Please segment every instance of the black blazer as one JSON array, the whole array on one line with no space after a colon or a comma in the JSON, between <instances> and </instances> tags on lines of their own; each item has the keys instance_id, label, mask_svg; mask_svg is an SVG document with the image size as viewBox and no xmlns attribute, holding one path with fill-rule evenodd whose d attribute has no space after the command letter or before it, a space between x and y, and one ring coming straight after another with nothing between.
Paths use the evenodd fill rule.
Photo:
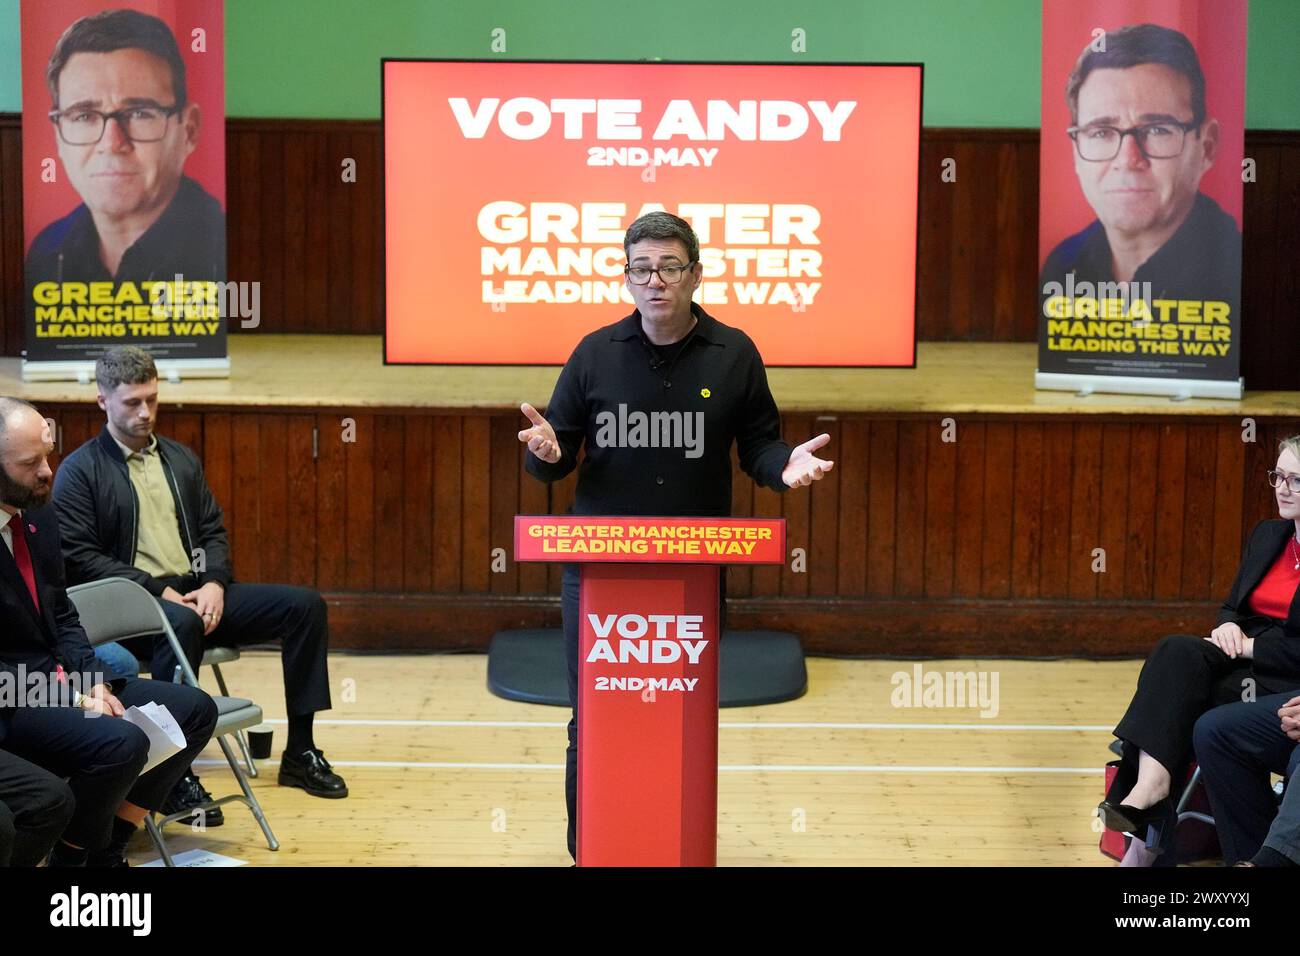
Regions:
<instances>
[{"instance_id":1,"label":"black blazer","mask_svg":"<svg viewBox=\"0 0 1300 956\"><path fill-rule=\"evenodd\" d=\"M1247 598L1277 559L1296 531L1295 523L1288 519L1271 519L1260 522L1250 533L1238 572L1219 614L1218 623L1237 623L1248 636L1254 638L1253 671L1262 688L1273 694L1300 688L1300 588L1293 598L1286 621L1279 623L1275 619L1251 612L1246 606Z\"/></svg>"},{"instance_id":2,"label":"black blazer","mask_svg":"<svg viewBox=\"0 0 1300 956\"><path fill-rule=\"evenodd\" d=\"M89 674L100 671L116 692L123 679L97 661L74 607L67 596L58 520L54 506L48 505L13 516L10 521L23 521L41 607L39 614L9 549L0 540L0 670L17 680L17 665L23 664L27 673L51 673L59 663L67 673ZM90 689L83 683L77 687L84 692ZM0 715L8 708L0 707Z\"/></svg>"}]
</instances>

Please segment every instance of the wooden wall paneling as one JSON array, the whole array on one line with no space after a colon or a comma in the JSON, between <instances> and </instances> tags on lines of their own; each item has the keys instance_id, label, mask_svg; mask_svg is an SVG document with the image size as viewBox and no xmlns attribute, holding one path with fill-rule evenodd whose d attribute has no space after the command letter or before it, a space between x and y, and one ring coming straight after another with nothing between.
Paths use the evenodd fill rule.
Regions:
<instances>
[{"instance_id":1,"label":"wooden wall paneling","mask_svg":"<svg viewBox=\"0 0 1300 956\"><path fill-rule=\"evenodd\" d=\"M752 567L751 592L754 597L774 597L782 593L783 577L788 572L791 548L796 547L787 521L787 536L784 560L784 568L779 566L756 566ZM772 518L789 517L784 512L785 494L753 483L752 490L752 512L754 517ZM793 433L786 430L782 431L788 443Z\"/></svg>"},{"instance_id":2,"label":"wooden wall paneling","mask_svg":"<svg viewBox=\"0 0 1300 956\"><path fill-rule=\"evenodd\" d=\"M232 490L228 507L226 525L229 536L230 552L240 571L240 579L248 581L259 581L264 579L261 560L262 544L259 526L259 467L258 462L260 438L259 417L256 413L240 412L231 416Z\"/></svg>"},{"instance_id":3,"label":"wooden wall paneling","mask_svg":"<svg viewBox=\"0 0 1300 956\"><path fill-rule=\"evenodd\" d=\"M1019 182L1019 143L1006 142L996 146L996 171L994 207L993 268L986 278L992 292L991 334L995 340L1009 340L1015 337L1022 308L1022 298L1017 287L1024 277L1021 269L1017 268L1022 253L1024 231L1032 232L1037 211L1024 209L1020 200L1021 186Z\"/></svg>"},{"instance_id":4,"label":"wooden wall paneling","mask_svg":"<svg viewBox=\"0 0 1300 956\"><path fill-rule=\"evenodd\" d=\"M751 516L753 508L753 480L740 469L737 447L733 444L730 453L732 468L732 514L740 517ZM728 568L727 585L728 600L749 596L752 592L752 568L743 565Z\"/></svg>"},{"instance_id":5,"label":"wooden wall paneling","mask_svg":"<svg viewBox=\"0 0 1300 956\"><path fill-rule=\"evenodd\" d=\"M919 190L918 255L918 291L917 314L918 339L927 340L946 340L952 335L948 323L950 314L951 286L947 280L952 246L950 230L956 199L953 184L942 182L943 160L952 156L951 139L921 138L921 165ZM944 281L928 281L930 276L944 276Z\"/></svg>"},{"instance_id":6,"label":"wooden wall paneling","mask_svg":"<svg viewBox=\"0 0 1300 956\"><path fill-rule=\"evenodd\" d=\"M322 246L310 246L308 235L308 191L311 181L308 166L312 143L311 135L300 130L289 130L283 137L281 189L283 197L282 234L282 280L283 300L281 314L283 331L307 331L311 328L310 315L305 308L310 273L316 271L309 264Z\"/></svg>"},{"instance_id":7,"label":"wooden wall paneling","mask_svg":"<svg viewBox=\"0 0 1300 956\"><path fill-rule=\"evenodd\" d=\"M347 587L348 576L347 557L350 537L346 509L349 496L345 447L341 439L342 430L341 415L334 413L317 414L316 507L318 523L317 583L322 590L341 590Z\"/></svg>"},{"instance_id":8,"label":"wooden wall paneling","mask_svg":"<svg viewBox=\"0 0 1300 956\"><path fill-rule=\"evenodd\" d=\"M1255 182L1243 184L1243 228L1242 301L1242 373L1247 388L1259 388L1259 380L1271 378L1275 373L1270 353L1285 348L1274 336L1273 310L1275 306L1274 292L1278 287L1282 269L1294 270L1294 256L1285 264L1276 251L1278 243L1286 241L1278 232L1286 229L1279 221L1280 209L1278 194L1283 180L1284 163L1295 164L1294 155L1284 159L1281 149L1268 145L1247 146L1247 156L1255 161ZM1269 350L1251 349L1251 343L1261 339L1276 341L1276 345ZM1286 313L1294 323L1295 310L1293 301Z\"/></svg>"},{"instance_id":9,"label":"wooden wall paneling","mask_svg":"<svg viewBox=\"0 0 1300 956\"><path fill-rule=\"evenodd\" d=\"M230 533L231 513L235 480L233 446L233 425L231 413L219 411L204 411L203 416L203 436L202 459L205 477L214 498L223 511L223 518L228 534ZM242 576L242 566L235 562L236 576Z\"/></svg>"},{"instance_id":10,"label":"wooden wall paneling","mask_svg":"<svg viewBox=\"0 0 1300 956\"><path fill-rule=\"evenodd\" d=\"M1017 156L1019 167L1017 201L1023 216L1019 231L1019 251L1012 267L1017 270L1018 278L1013 284L1021 303L1015 313L1019 320L1011 339L1021 341L1036 341L1038 332L1038 311L1040 306L1037 288L1039 271L1038 250L1039 169L1040 145L1036 131L1034 135L1017 140Z\"/></svg>"},{"instance_id":11,"label":"wooden wall paneling","mask_svg":"<svg viewBox=\"0 0 1300 956\"><path fill-rule=\"evenodd\" d=\"M866 595L868 522L868 491L870 459L870 421L864 418L841 419L839 448L835 458L835 470L839 472L839 510L837 594L843 597L861 597Z\"/></svg>"},{"instance_id":12,"label":"wooden wall paneling","mask_svg":"<svg viewBox=\"0 0 1300 956\"><path fill-rule=\"evenodd\" d=\"M925 491L925 516L922 539L923 594L932 598L943 598L953 595L956 516L957 503L954 479L958 471L958 451L961 441L972 439L971 424L957 416L923 418L926 450L925 470L915 478ZM945 423L950 420L956 426L955 441L944 441Z\"/></svg>"},{"instance_id":13,"label":"wooden wall paneling","mask_svg":"<svg viewBox=\"0 0 1300 956\"><path fill-rule=\"evenodd\" d=\"M305 240L308 253L299 263L305 279L300 322L303 329L315 329L331 314L330 281L325 268L329 262L330 236L335 224L331 189L339 174L337 164L331 165L328 137L307 134L305 147L300 160L304 165L302 173L307 189L304 198Z\"/></svg>"},{"instance_id":14,"label":"wooden wall paneling","mask_svg":"<svg viewBox=\"0 0 1300 956\"><path fill-rule=\"evenodd\" d=\"M1015 442L1016 426L1010 422L990 420L985 423L984 441L983 516L980 557L981 575L980 594L994 598L1010 597L1014 514Z\"/></svg>"},{"instance_id":15,"label":"wooden wall paneling","mask_svg":"<svg viewBox=\"0 0 1300 956\"><path fill-rule=\"evenodd\" d=\"M262 216L259 246L259 264L264 274L261 289L261 307L269 315L275 317L275 331L288 331L289 309L294 305L286 299L285 281L286 263L284 238L285 230L285 192L284 155L285 135L277 130L258 133L261 171L268 189L263 191L275 197Z\"/></svg>"},{"instance_id":16,"label":"wooden wall paneling","mask_svg":"<svg viewBox=\"0 0 1300 956\"><path fill-rule=\"evenodd\" d=\"M1079 422L1073 426L1073 449L1067 472L1051 479L1070 489L1068 552L1068 565L1066 571L1066 593L1071 599L1090 600L1096 597L1101 571L1093 571L1095 560L1093 552L1103 546L1101 539L1101 501L1100 492L1103 464L1102 425L1089 422Z\"/></svg>"},{"instance_id":17,"label":"wooden wall paneling","mask_svg":"<svg viewBox=\"0 0 1300 956\"><path fill-rule=\"evenodd\" d=\"M1216 429L1211 425L1195 423L1186 426L1187 452L1183 483L1185 489L1179 597L1191 600L1208 600L1212 597L1210 589L1213 561L1212 548L1216 506L1219 502L1215 482L1216 458Z\"/></svg>"},{"instance_id":18,"label":"wooden wall paneling","mask_svg":"<svg viewBox=\"0 0 1300 956\"><path fill-rule=\"evenodd\" d=\"M90 409L85 406L54 406L49 408L37 406L42 415L54 418L58 433L56 437L56 454L52 457L51 466L56 472L59 463L82 445L98 435L104 424L103 412L96 408Z\"/></svg>"},{"instance_id":19,"label":"wooden wall paneling","mask_svg":"<svg viewBox=\"0 0 1300 956\"><path fill-rule=\"evenodd\" d=\"M1187 497L1186 476L1188 460L1187 426L1165 423L1161 425L1160 450L1156 474L1156 516L1153 595L1156 599L1180 597L1182 562L1182 551L1184 543L1184 514Z\"/></svg>"},{"instance_id":20,"label":"wooden wall paneling","mask_svg":"<svg viewBox=\"0 0 1300 956\"><path fill-rule=\"evenodd\" d=\"M158 432L192 449L201 459L203 443L202 426L202 414L198 412L181 412L164 409L156 427Z\"/></svg>"},{"instance_id":21,"label":"wooden wall paneling","mask_svg":"<svg viewBox=\"0 0 1300 956\"><path fill-rule=\"evenodd\" d=\"M926 494L927 488L928 451L932 440L937 440L937 427L933 420L926 418L900 421L898 439L898 471L895 561L895 595L902 597L919 597L925 594L925 537L927 506Z\"/></svg>"},{"instance_id":22,"label":"wooden wall paneling","mask_svg":"<svg viewBox=\"0 0 1300 956\"><path fill-rule=\"evenodd\" d=\"M959 419L957 427L956 456L955 466L939 492L948 496L953 503L952 549L953 563L951 592L954 596L975 597L981 595L984 534L988 521L985 510L988 500L984 490L985 458L988 448L988 435L986 422Z\"/></svg>"},{"instance_id":23,"label":"wooden wall paneling","mask_svg":"<svg viewBox=\"0 0 1300 956\"><path fill-rule=\"evenodd\" d=\"M489 561L490 541L490 419L484 415L466 415L463 420L462 475L462 590L468 592L484 592L489 590L490 569Z\"/></svg>"},{"instance_id":24,"label":"wooden wall paneling","mask_svg":"<svg viewBox=\"0 0 1300 956\"><path fill-rule=\"evenodd\" d=\"M1158 485L1160 470L1163 466L1160 461L1160 430L1158 425L1144 422L1134 426L1132 430L1128 487L1127 543L1125 561L1125 598L1137 600L1149 600L1154 595L1154 569L1152 564L1155 553L1156 503L1160 493Z\"/></svg>"},{"instance_id":25,"label":"wooden wall paneling","mask_svg":"<svg viewBox=\"0 0 1300 956\"><path fill-rule=\"evenodd\" d=\"M334 519L332 515L317 515L317 474L316 461L313 457L313 432L316 426L316 416L305 414L286 415L286 464L288 501L286 511L288 554L288 571L286 583L300 586L315 587L317 568L316 554L319 546L317 531L319 521Z\"/></svg>"},{"instance_id":26,"label":"wooden wall paneling","mask_svg":"<svg viewBox=\"0 0 1300 956\"><path fill-rule=\"evenodd\" d=\"M488 535L489 552L488 561L490 566L497 563L491 553L500 548L506 555L505 572L498 572L490 567L489 588L494 593L519 593L519 566L513 555L513 532L514 516L519 513L521 481L532 476L522 476L522 453L524 449L518 439L518 429L515 417L496 415L489 420L490 438L490 531Z\"/></svg>"},{"instance_id":27,"label":"wooden wall paneling","mask_svg":"<svg viewBox=\"0 0 1300 956\"><path fill-rule=\"evenodd\" d=\"M374 420L374 534L373 538L374 586L377 591L400 592L404 590L404 573L403 560L406 553L405 538L407 526L401 519L412 473L407 471L408 451L405 446L405 417L400 415L377 415Z\"/></svg>"},{"instance_id":28,"label":"wooden wall paneling","mask_svg":"<svg viewBox=\"0 0 1300 956\"><path fill-rule=\"evenodd\" d=\"M1054 529L1044 527L1043 503L1044 497L1044 424L1037 422L1023 422L1016 425L1014 456L1014 482L1012 536L1011 597L1016 598L1036 598L1040 596L1040 559L1045 539Z\"/></svg>"},{"instance_id":29,"label":"wooden wall paneling","mask_svg":"<svg viewBox=\"0 0 1300 956\"><path fill-rule=\"evenodd\" d=\"M461 585L462 524L461 518L462 498L462 417L454 415L440 415L434 419L433 432L434 464L433 493L433 545L434 549L433 586L435 592L446 593L459 592Z\"/></svg>"},{"instance_id":30,"label":"wooden wall paneling","mask_svg":"<svg viewBox=\"0 0 1300 956\"><path fill-rule=\"evenodd\" d=\"M1097 576L1097 596L1103 600L1114 601L1123 599L1128 552L1126 540L1126 531L1129 514L1129 483L1131 427L1124 422L1109 422L1102 425L1100 500L1101 505L1098 540L1098 546L1105 550L1106 564L1105 572Z\"/></svg>"},{"instance_id":31,"label":"wooden wall paneling","mask_svg":"<svg viewBox=\"0 0 1300 956\"><path fill-rule=\"evenodd\" d=\"M780 592L782 596L793 597L807 596L809 592L809 571L796 572L793 568L791 554L795 548L803 549L807 565L810 571L813 560L811 533L811 504L810 485L802 488L790 488L781 494L781 513L786 522L786 559L781 571ZM782 433L790 447L808 440L816 434L811 416L786 416L782 424Z\"/></svg>"},{"instance_id":32,"label":"wooden wall paneling","mask_svg":"<svg viewBox=\"0 0 1300 956\"><path fill-rule=\"evenodd\" d=\"M433 418L422 415L403 416L403 439L404 455L401 461L404 488L400 508L403 523L402 558L403 588L407 591L425 592L433 589L433 567L434 555L433 522L434 505L432 494L434 487L434 469Z\"/></svg>"},{"instance_id":33,"label":"wooden wall paneling","mask_svg":"<svg viewBox=\"0 0 1300 956\"><path fill-rule=\"evenodd\" d=\"M835 462L830 472L804 490L808 495L810 537L808 555L808 594L812 596L829 597L836 594L839 559L840 511L841 506L840 493L843 476L841 455L844 451L840 421L815 418L810 423L809 437L823 433L830 434L830 443L815 454Z\"/></svg>"},{"instance_id":34,"label":"wooden wall paneling","mask_svg":"<svg viewBox=\"0 0 1300 956\"><path fill-rule=\"evenodd\" d=\"M375 585L375 538L382 536L384 528L376 525L374 494L377 440L376 431L377 416L370 414L356 414L349 411L344 417L354 426L347 434L352 440L342 441L345 436L342 430L333 438L343 443L345 498L339 502L346 525L346 562L347 587L352 590L372 590Z\"/></svg>"},{"instance_id":35,"label":"wooden wall paneling","mask_svg":"<svg viewBox=\"0 0 1300 956\"><path fill-rule=\"evenodd\" d=\"M994 259L996 214L989 209L990 204L996 204L998 183L995 144L967 142L954 142L953 157L956 161L957 182L943 184L954 192L950 242L951 256L948 280L951 288L946 338L957 341L966 341L988 332L994 297Z\"/></svg>"},{"instance_id":36,"label":"wooden wall paneling","mask_svg":"<svg viewBox=\"0 0 1300 956\"><path fill-rule=\"evenodd\" d=\"M330 331L343 332L351 331L354 312L353 289L356 239L354 235L353 202L356 185L342 182L342 164L345 158L353 157L352 134L346 128L328 133L325 166L329 173L326 178L326 188L321 199L329 202L330 218L328 225L328 249L326 254L328 295L326 303Z\"/></svg>"},{"instance_id":37,"label":"wooden wall paneling","mask_svg":"<svg viewBox=\"0 0 1300 956\"><path fill-rule=\"evenodd\" d=\"M1239 565L1244 536L1242 500L1244 492L1244 467L1245 457L1241 426L1230 422L1217 424L1214 429L1215 483L1215 503L1213 521L1209 594L1214 600L1226 598Z\"/></svg>"},{"instance_id":38,"label":"wooden wall paneling","mask_svg":"<svg viewBox=\"0 0 1300 956\"><path fill-rule=\"evenodd\" d=\"M1072 451L1074 426L1071 422L1051 421L1044 425L1043 467L1040 479L1042 486L1042 542L1039 565L1040 580L1038 593L1043 597L1062 597L1068 594L1069 565L1074 561L1081 560L1086 556L1072 554L1070 549L1071 487L1073 472Z\"/></svg>"},{"instance_id":39,"label":"wooden wall paneling","mask_svg":"<svg viewBox=\"0 0 1300 956\"><path fill-rule=\"evenodd\" d=\"M1250 356L1272 356L1272 366L1265 374L1271 387L1300 388L1300 335L1295 334L1300 320L1300 269L1296 268L1300 243L1300 165L1294 151L1277 150L1280 154L1280 175L1277 191L1276 233L1267 247L1270 253L1281 262L1273 287L1273 307L1268 314L1272 320L1263 341L1277 344L1276 348L1258 350ZM1300 409L1294 409L1296 421L1300 422ZM1267 287L1261 287L1261 299Z\"/></svg>"},{"instance_id":40,"label":"wooden wall paneling","mask_svg":"<svg viewBox=\"0 0 1300 956\"><path fill-rule=\"evenodd\" d=\"M262 316L259 327L278 332L280 316L270 310L266 292L267 274L261 256L263 173L260 155L260 136L255 131L232 131L227 138L227 166L229 173L227 181L227 262L229 277L233 281L259 282L259 306ZM238 332L240 322L227 323L229 331ZM267 194L268 205L274 200L273 195Z\"/></svg>"},{"instance_id":41,"label":"wooden wall paneling","mask_svg":"<svg viewBox=\"0 0 1300 956\"><path fill-rule=\"evenodd\" d=\"M383 198L376 188L380 180L379 139L370 130L357 130L350 135L350 155L357 160L356 183L344 184L352 223L350 250L350 263L352 270L350 324L348 331L359 333L369 332L376 327L375 291L384 279L377 269L373 253L380 221L379 208Z\"/></svg>"},{"instance_id":42,"label":"wooden wall paneling","mask_svg":"<svg viewBox=\"0 0 1300 956\"><path fill-rule=\"evenodd\" d=\"M275 414L258 414L256 418L258 425L258 450L250 483L258 487L257 502L260 579L269 582L284 582L288 579L290 562L288 529L289 499L289 485L288 424L286 416Z\"/></svg>"},{"instance_id":43,"label":"wooden wall paneling","mask_svg":"<svg viewBox=\"0 0 1300 956\"><path fill-rule=\"evenodd\" d=\"M869 597L881 597L894 594L897 532L898 483L900 478L899 422L890 420L873 420L870 425L870 445L868 465L867 573L866 592Z\"/></svg>"}]
</instances>

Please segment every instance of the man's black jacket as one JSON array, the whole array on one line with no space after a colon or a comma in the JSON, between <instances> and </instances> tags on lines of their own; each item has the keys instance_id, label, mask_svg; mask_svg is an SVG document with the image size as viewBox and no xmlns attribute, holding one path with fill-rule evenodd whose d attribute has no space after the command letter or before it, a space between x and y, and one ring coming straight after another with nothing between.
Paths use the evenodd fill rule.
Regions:
<instances>
[{"instance_id":1,"label":"man's black jacket","mask_svg":"<svg viewBox=\"0 0 1300 956\"><path fill-rule=\"evenodd\" d=\"M0 540L0 673L7 673L10 681L18 681L17 666L22 665L28 674L52 674L60 664L66 673L82 675L100 674L115 693L125 681L96 659L75 609L67 596L58 517L54 505L26 510L10 520L24 522L40 608L34 606L26 585L8 548ZM90 687L83 681L77 689L87 693ZM0 715L12 709L0 703ZM16 686L15 691L21 695L26 688ZM0 737L6 727L0 720Z\"/></svg>"},{"instance_id":2,"label":"man's black jacket","mask_svg":"<svg viewBox=\"0 0 1300 956\"><path fill-rule=\"evenodd\" d=\"M139 583L156 596L161 596L167 584L134 567L138 528L139 503L121 450L106 428L67 457L56 472L53 495L58 512L68 581L71 585L119 575ZM194 573L201 585L213 581L226 587L234 577L222 512L207 485L199 459L187 446L158 435L158 450L175 504L179 531L185 551L194 559L196 549L202 549L203 569Z\"/></svg>"}]
</instances>

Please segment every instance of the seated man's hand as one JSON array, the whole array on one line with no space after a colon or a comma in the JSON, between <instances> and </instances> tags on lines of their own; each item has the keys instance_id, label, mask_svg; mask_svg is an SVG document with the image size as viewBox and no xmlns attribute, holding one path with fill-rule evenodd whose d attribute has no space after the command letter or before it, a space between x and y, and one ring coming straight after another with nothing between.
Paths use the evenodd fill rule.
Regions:
<instances>
[{"instance_id":1,"label":"seated man's hand","mask_svg":"<svg viewBox=\"0 0 1300 956\"><path fill-rule=\"evenodd\" d=\"M209 582L199 588L184 595L183 599L185 603L193 608L203 620L205 636L209 634L219 625L224 609L224 590L221 585L215 582Z\"/></svg>"},{"instance_id":2,"label":"seated man's hand","mask_svg":"<svg viewBox=\"0 0 1300 956\"><path fill-rule=\"evenodd\" d=\"M183 595L172 587L168 586L164 590L161 595L162 599L178 604L188 606L188 605Z\"/></svg>"},{"instance_id":3,"label":"seated man's hand","mask_svg":"<svg viewBox=\"0 0 1300 956\"><path fill-rule=\"evenodd\" d=\"M1288 701L1278 712L1281 719L1281 729L1292 740L1300 741L1300 695Z\"/></svg>"},{"instance_id":4,"label":"seated man's hand","mask_svg":"<svg viewBox=\"0 0 1300 956\"><path fill-rule=\"evenodd\" d=\"M82 709L95 716L113 716L120 717L124 715L125 709L121 703L111 692L107 684L98 684L91 688L90 692L84 695L80 705Z\"/></svg>"}]
</instances>

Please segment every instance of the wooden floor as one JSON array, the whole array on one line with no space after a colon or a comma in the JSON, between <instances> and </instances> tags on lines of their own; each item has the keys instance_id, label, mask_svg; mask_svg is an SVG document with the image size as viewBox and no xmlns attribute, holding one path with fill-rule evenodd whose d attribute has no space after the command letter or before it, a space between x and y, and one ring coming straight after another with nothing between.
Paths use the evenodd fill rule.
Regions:
<instances>
[{"instance_id":1,"label":"wooden floor","mask_svg":"<svg viewBox=\"0 0 1300 956\"><path fill-rule=\"evenodd\" d=\"M914 674L912 661L808 659L810 692L798 702L721 711L718 863L728 865L1108 865L1098 852L1091 811L1099 801L1110 733L1132 693L1140 662L962 660L919 662L925 671L972 671L998 674L998 714L984 719L977 709L892 707L895 673ZM202 847L256 865L490 865L567 866L562 769L567 709L507 702L487 692L485 655L384 656L335 654L330 657L335 708L317 720L316 740L350 785L351 797L331 802L276 785L274 758L252 783L283 848L268 851L250 814L236 803L225 807L226 825L201 834L169 827L173 851ZM257 699L275 727L275 759L286 734L279 660L273 652L251 652L225 670L231 693ZM206 786L218 797L237 788L217 746L211 744L198 767ZM143 836L131 844L133 865L157 857Z\"/></svg>"},{"instance_id":2,"label":"wooden floor","mask_svg":"<svg viewBox=\"0 0 1300 956\"><path fill-rule=\"evenodd\" d=\"M560 369L553 366L384 366L381 337L356 335L281 335L245 333L229 337L230 379L196 379L161 386L160 399L167 406L290 409L294 408L504 410L528 401L540 407L548 401ZM1036 391L1032 385L1038 352L1036 343L919 342L916 369L853 369L775 368L768 371L772 393L783 413L889 413L1181 415L1293 415L1300 402L1300 391L1250 391L1242 401L1195 399L1177 402L1161 397L1094 394L1083 399L1070 392ZM95 403L94 383L22 383L19 358L0 358L0 394L19 395L39 406L43 403Z\"/></svg>"}]
</instances>

